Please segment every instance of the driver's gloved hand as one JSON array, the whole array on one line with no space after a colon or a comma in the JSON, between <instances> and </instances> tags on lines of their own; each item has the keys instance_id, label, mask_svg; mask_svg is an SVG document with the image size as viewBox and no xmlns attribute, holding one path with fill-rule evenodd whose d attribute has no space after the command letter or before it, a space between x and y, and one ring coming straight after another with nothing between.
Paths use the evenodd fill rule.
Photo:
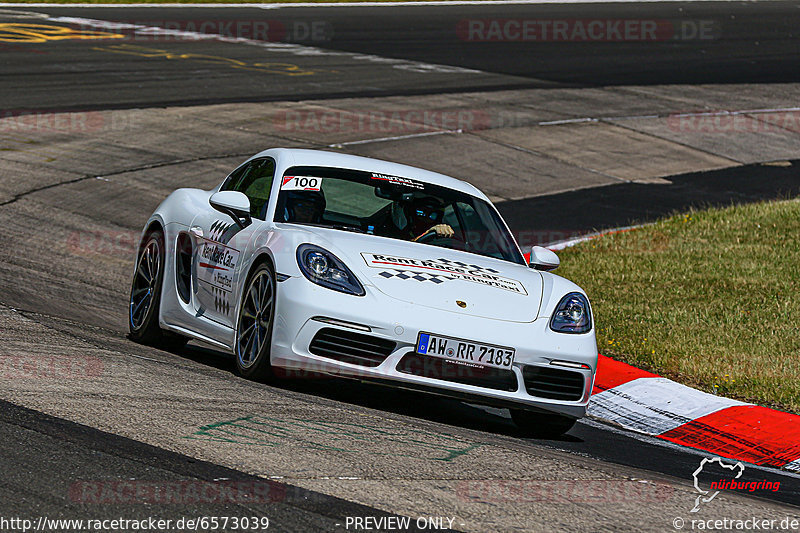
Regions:
<instances>
[{"instance_id":1,"label":"driver's gloved hand","mask_svg":"<svg viewBox=\"0 0 800 533\"><path fill-rule=\"evenodd\" d=\"M454 235L454 231L449 224L439 224L432 227L429 231L436 231L437 236L450 238Z\"/></svg>"}]
</instances>

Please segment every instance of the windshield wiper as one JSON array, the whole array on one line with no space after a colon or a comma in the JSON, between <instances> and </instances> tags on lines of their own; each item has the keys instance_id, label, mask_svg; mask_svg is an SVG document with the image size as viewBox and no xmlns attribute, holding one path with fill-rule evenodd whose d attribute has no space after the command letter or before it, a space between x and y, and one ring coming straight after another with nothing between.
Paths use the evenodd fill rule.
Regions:
<instances>
[{"instance_id":1,"label":"windshield wiper","mask_svg":"<svg viewBox=\"0 0 800 533\"><path fill-rule=\"evenodd\" d=\"M368 233L359 227L345 224L327 223L296 222L291 222L291 223L304 225L322 228L329 228L336 229L353 232L362 233Z\"/></svg>"},{"instance_id":2,"label":"windshield wiper","mask_svg":"<svg viewBox=\"0 0 800 533\"><path fill-rule=\"evenodd\" d=\"M326 226L336 229L347 231L362 233L366 233L362 228L355 226L348 225L344 224L330 224Z\"/></svg>"}]
</instances>

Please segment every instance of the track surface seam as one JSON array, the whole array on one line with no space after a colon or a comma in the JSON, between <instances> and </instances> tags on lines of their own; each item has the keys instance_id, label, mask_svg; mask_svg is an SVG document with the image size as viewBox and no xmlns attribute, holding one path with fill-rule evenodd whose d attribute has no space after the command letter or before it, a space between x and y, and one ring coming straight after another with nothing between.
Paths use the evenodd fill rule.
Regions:
<instances>
[{"instance_id":1,"label":"track surface seam","mask_svg":"<svg viewBox=\"0 0 800 533\"><path fill-rule=\"evenodd\" d=\"M74 179L38 187L16 194L10 199L4 202L0 203L0 208L14 203L29 195L59 187L79 183L83 181L94 179L103 179L135 172L202 161L232 158L233 157L248 157L252 155L251 151L244 153L234 153L222 155L202 156L178 160L174 160L155 163L125 169L105 174L97 174L85 175Z\"/></svg>"}]
</instances>

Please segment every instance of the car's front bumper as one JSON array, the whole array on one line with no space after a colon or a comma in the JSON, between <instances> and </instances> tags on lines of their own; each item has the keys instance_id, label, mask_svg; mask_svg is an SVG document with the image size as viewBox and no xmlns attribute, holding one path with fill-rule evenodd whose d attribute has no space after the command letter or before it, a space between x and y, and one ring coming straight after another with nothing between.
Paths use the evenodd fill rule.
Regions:
<instances>
[{"instance_id":1,"label":"car's front bumper","mask_svg":"<svg viewBox=\"0 0 800 533\"><path fill-rule=\"evenodd\" d=\"M400 386L425 390L493 405L550 411L577 418L584 416L592 388L597 362L597 351L594 331L580 335L556 333L549 329L549 317L543 317L531 322L511 322L475 317L459 311L450 312L402 302L390 298L367 286L367 295L362 297L351 296L313 285L302 277L291 277L279 283L271 360L274 366L286 369L291 377L325 373L379 381ZM512 370L516 379L516 390L501 390L418 375L397 370L404 357L414 352L419 331L515 348L515 359ZM308 350L312 340L323 327L357 332L394 342L396 346L381 364L371 367L347 363L313 354ZM528 392L523 377L523 367L555 368L551 361L563 361L586 365L588 369L568 369L583 376L583 391L579 399L566 400L538 397ZM329 318L370 328L368 332L341 325L323 322L314 317Z\"/></svg>"}]
</instances>

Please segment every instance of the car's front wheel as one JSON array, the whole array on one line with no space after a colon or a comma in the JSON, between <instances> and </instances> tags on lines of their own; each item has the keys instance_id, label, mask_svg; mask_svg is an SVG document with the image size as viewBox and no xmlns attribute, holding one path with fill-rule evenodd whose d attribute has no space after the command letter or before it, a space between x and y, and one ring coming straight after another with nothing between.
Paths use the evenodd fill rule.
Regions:
<instances>
[{"instance_id":1,"label":"car's front wheel","mask_svg":"<svg viewBox=\"0 0 800 533\"><path fill-rule=\"evenodd\" d=\"M137 258L136 269L133 277L129 302L129 326L130 338L136 342L151 345L170 350L181 348L187 342L186 338L162 330L159 325L159 308L164 277L165 255L165 242L163 232L155 229L148 234Z\"/></svg>"},{"instance_id":2,"label":"car's front wheel","mask_svg":"<svg viewBox=\"0 0 800 533\"><path fill-rule=\"evenodd\" d=\"M275 307L275 276L269 263L265 262L257 266L249 275L242 297L237 325L235 347L236 364L239 374L250 379L263 380L273 377L270 361L271 342Z\"/></svg>"},{"instance_id":3,"label":"car's front wheel","mask_svg":"<svg viewBox=\"0 0 800 533\"><path fill-rule=\"evenodd\" d=\"M535 412L526 410L510 409L512 419L519 429L525 436L543 439L555 439L561 436L570 430L576 423L576 419L560 415Z\"/></svg>"}]
</instances>

